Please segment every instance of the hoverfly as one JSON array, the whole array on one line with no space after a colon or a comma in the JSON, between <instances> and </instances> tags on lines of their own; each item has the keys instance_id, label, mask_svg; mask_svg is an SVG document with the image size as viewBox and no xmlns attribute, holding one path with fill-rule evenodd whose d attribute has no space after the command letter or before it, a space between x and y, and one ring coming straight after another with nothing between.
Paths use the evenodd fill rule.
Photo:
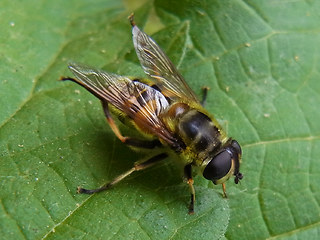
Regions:
<instances>
[{"instance_id":1,"label":"hoverfly","mask_svg":"<svg viewBox=\"0 0 320 240\"><path fill-rule=\"evenodd\" d=\"M158 148L161 152L142 162L138 162L129 170L115 178L110 182L99 188L90 190L78 187L78 193L90 194L103 191L108 189L132 173L153 166L173 153L177 156L184 165L184 173L191 192L191 199L189 207L189 214L194 213L195 191L193 184L192 171L193 166L199 168L204 177L216 184L222 184L223 193L226 198L225 182L234 174L236 185L243 177L239 171L241 156L241 147L237 141L227 137L216 119L206 111L193 92L186 83L173 64L153 39L137 27L131 14L129 18L131 22L134 47L144 71L149 77L149 79L132 78L109 73L90 67L73 63L68 66L76 78L62 78L62 80L70 80L84 87L101 101L106 119L114 133L120 141L132 147L150 149ZM151 140L139 139L123 136L112 118L111 112L118 116L120 120L124 117L140 132L151 137ZM204 100L208 89L204 89Z\"/></svg>"}]
</instances>

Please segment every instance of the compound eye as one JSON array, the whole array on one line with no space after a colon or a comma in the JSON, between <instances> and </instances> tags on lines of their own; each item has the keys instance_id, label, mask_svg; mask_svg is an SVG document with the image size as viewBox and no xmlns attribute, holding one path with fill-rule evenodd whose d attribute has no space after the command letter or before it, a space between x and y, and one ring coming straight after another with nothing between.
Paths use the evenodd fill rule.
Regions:
<instances>
[{"instance_id":1,"label":"compound eye","mask_svg":"<svg viewBox=\"0 0 320 240\"><path fill-rule=\"evenodd\" d=\"M218 180L226 176L229 172L231 168L232 164L232 157L230 152L226 150L224 150L215 156L213 158L208 164L205 168L203 172L203 176L208 180L212 180L215 185L217 181Z\"/></svg>"},{"instance_id":2,"label":"compound eye","mask_svg":"<svg viewBox=\"0 0 320 240\"><path fill-rule=\"evenodd\" d=\"M241 155L242 153L242 152L241 148L239 144L236 140L232 140L231 145L236 151L237 153Z\"/></svg>"}]
</instances>

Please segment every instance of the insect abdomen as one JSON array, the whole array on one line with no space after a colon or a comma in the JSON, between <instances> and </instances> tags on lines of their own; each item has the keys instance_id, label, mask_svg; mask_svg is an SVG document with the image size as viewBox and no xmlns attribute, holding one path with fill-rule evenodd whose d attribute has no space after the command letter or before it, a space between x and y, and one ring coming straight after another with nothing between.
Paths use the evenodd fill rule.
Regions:
<instances>
[{"instance_id":1,"label":"insect abdomen","mask_svg":"<svg viewBox=\"0 0 320 240\"><path fill-rule=\"evenodd\" d=\"M201 154L202 153L208 153L213 151L221 145L221 134L219 130L208 116L203 113L198 111L195 109L191 109L184 114L180 119L178 125L178 133L185 143L188 146L194 150L194 152Z\"/></svg>"}]
</instances>

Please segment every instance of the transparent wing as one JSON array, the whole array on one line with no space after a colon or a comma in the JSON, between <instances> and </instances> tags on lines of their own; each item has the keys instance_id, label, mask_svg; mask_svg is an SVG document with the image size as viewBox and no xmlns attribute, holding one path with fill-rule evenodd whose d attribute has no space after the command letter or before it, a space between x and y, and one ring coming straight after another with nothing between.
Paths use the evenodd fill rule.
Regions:
<instances>
[{"instance_id":1,"label":"transparent wing","mask_svg":"<svg viewBox=\"0 0 320 240\"><path fill-rule=\"evenodd\" d=\"M146 74L155 80L155 84L169 97L173 97L186 98L199 103L198 99L179 73L176 68L170 60L152 38L142 31L136 26L134 24L132 31L133 37L133 41L136 52L142 66Z\"/></svg>"},{"instance_id":2,"label":"transparent wing","mask_svg":"<svg viewBox=\"0 0 320 240\"><path fill-rule=\"evenodd\" d=\"M138 81L133 81L126 77L108 73L100 70L91 68L84 65L74 64L70 64L69 68L78 79L72 79L100 99L106 101L120 110L130 117L136 124L151 133L161 138L171 144L174 140L171 134L167 130L165 126L158 116L167 108L169 104L165 97L158 91L149 86Z\"/></svg>"}]
</instances>

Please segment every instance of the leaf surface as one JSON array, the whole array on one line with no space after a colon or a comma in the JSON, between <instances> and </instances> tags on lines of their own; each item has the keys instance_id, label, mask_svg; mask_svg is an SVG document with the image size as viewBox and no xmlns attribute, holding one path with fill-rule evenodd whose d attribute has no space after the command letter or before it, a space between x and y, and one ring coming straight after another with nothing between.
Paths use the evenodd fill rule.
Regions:
<instances>
[{"instance_id":1,"label":"leaf surface","mask_svg":"<svg viewBox=\"0 0 320 240\"><path fill-rule=\"evenodd\" d=\"M24 2L1 1L0 18L3 26L0 38L0 178L0 235L6 239L225 239L291 239L314 239L319 235L320 169L320 116L319 19L320 3L316 1L190 1L158 1L137 4L141 7L132 9L125 2L100 0L90 4L85 1L31 1ZM187 215L189 196L188 187L181 180L181 170L170 161L146 171L135 173L108 192L87 196L75 194L77 185L92 188L100 186L131 167L134 162L148 155L133 152L117 140L105 122L99 101L83 89L72 83L58 82L60 75L71 75L66 66L69 61L80 62L123 75L144 76L133 49L130 26L126 18L134 9L136 22L140 27L144 26L177 66L195 93L200 96L202 86L210 86L206 107L227 129L229 135L238 140L243 147L243 160L241 168L244 178L240 185L234 185L232 180L227 183L228 199L222 199L220 187L214 186L200 176L195 177L196 197L196 215ZM122 132L130 133L130 129L121 127Z\"/></svg>"}]
</instances>

